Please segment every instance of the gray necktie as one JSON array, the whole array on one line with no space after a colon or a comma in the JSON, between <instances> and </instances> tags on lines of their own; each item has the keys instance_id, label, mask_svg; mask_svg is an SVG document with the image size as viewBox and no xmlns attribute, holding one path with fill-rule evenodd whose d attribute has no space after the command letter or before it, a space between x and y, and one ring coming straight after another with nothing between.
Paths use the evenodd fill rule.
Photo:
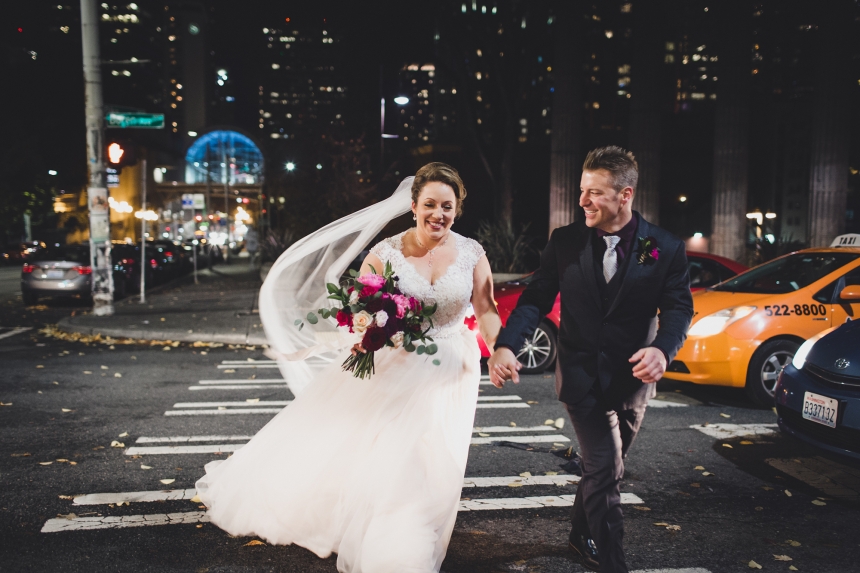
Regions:
<instances>
[{"instance_id":1,"label":"gray necktie","mask_svg":"<svg viewBox=\"0 0 860 573\"><path fill-rule=\"evenodd\" d=\"M618 264L616 246L620 242L620 237L611 235L603 236L603 239L607 247L603 257L603 272L606 283L609 283L617 270Z\"/></svg>"}]
</instances>

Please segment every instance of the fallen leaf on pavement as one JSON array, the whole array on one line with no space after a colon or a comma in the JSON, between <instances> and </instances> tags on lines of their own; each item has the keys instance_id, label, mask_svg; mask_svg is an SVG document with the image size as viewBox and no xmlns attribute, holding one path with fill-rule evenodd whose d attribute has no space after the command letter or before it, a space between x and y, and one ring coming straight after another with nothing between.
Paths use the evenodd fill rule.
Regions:
<instances>
[{"instance_id":1,"label":"fallen leaf on pavement","mask_svg":"<svg viewBox=\"0 0 860 573\"><path fill-rule=\"evenodd\" d=\"M50 465L54 462L39 462L39 464L45 466Z\"/></svg>"},{"instance_id":2,"label":"fallen leaf on pavement","mask_svg":"<svg viewBox=\"0 0 860 573\"><path fill-rule=\"evenodd\" d=\"M548 419L542 424L545 425L552 425L554 424L554 420L550 419Z\"/></svg>"},{"instance_id":3,"label":"fallen leaf on pavement","mask_svg":"<svg viewBox=\"0 0 860 573\"><path fill-rule=\"evenodd\" d=\"M39 369L43 369L44 367L44 365L37 365L36 368Z\"/></svg>"},{"instance_id":4,"label":"fallen leaf on pavement","mask_svg":"<svg viewBox=\"0 0 860 573\"><path fill-rule=\"evenodd\" d=\"M148 470L153 468L152 467L147 465L141 464L140 468L144 470Z\"/></svg>"},{"instance_id":5,"label":"fallen leaf on pavement","mask_svg":"<svg viewBox=\"0 0 860 573\"><path fill-rule=\"evenodd\" d=\"M93 448L91 448L95 451L105 449L105 447L103 446L97 446Z\"/></svg>"},{"instance_id":6,"label":"fallen leaf on pavement","mask_svg":"<svg viewBox=\"0 0 860 573\"><path fill-rule=\"evenodd\" d=\"M764 508L761 506L757 506L753 509L755 509L755 511L762 511Z\"/></svg>"},{"instance_id":7,"label":"fallen leaf on pavement","mask_svg":"<svg viewBox=\"0 0 860 573\"><path fill-rule=\"evenodd\" d=\"M681 530L681 526L677 525L668 525L666 528L667 530L675 532L675 531L679 531Z\"/></svg>"},{"instance_id":8,"label":"fallen leaf on pavement","mask_svg":"<svg viewBox=\"0 0 860 573\"><path fill-rule=\"evenodd\" d=\"M74 499L74 497L69 495L58 495L59 499L70 500Z\"/></svg>"},{"instance_id":9,"label":"fallen leaf on pavement","mask_svg":"<svg viewBox=\"0 0 860 573\"><path fill-rule=\"evenodd\" d=\"M477 434L481 437L488 437L492 434L480 432Z\"/></svg>"},{"instance_id":10,"label":"fallen leaf on pavement","mask_svg":"<svg viewBox=\"0 0 860 573\"><path fill-rule=\"evenodd\" d=\"M70 461L67 459L62 458L60 459L56 459L57 462L62 463L66 463Z\"/></svg>"},{"instance_id":11,"label":"fallen leaf on pavement","mask_svg":"<svg viewBox=\"0 0 860 573\"><path fill-rule=\"evenodd\" d=\"M170 346L164 346L163 349L164 351L168 351L172 349L171 348Z\"/></svg>"},{"instance_id":12,"label":"fallen leaf on pavement","mask_svg":"<svg viewBox=\"0 0 860 573\"><path fill-rule=\"evenodd\" d=\"M741 442L740 440L740 445L752 445L755 443L749 440L742 440Z\"/></svg>"},{"instance_id":13,"label":"fallen leaf on pavement","mask_svg":"<svg viewBox=\"0 0 860 573\"><path fill-rule=\"evenodd\" d=\"M243 545L244 547L255 546L263 546L267 545L263 542L255 539Z\"/></svg>"},{"instance_id":14,"label":"fallen leaf on pavement","mask_svg":"<svg viewBox=\"0 0 860 573\"><path fill-rule=\"evenodd\" d=\"M128 432L124 432L118 435L120 436L117 437L124 438L122 437L127 437L129 435Z\"/></svg>"},{"instance_id":15,"label":"fallen leaf on pavement","mask_svg":"<svg viewBox=\"0 0 860 573\"><path fill-rule=\"evenodd\" d=\"M57 514L57 517L62 518L69 520L74 520L78 516L74 513L71 513L67 514Z\"/></svg>"},{"instance_id":16,"label":"fallen leaf on pavement","mask_svg":"<svg viewBox=\"0 0 860 573\"><path fill-rule=\"evenodd\" d=\"M223 406L220 406L216 409L221 410L226 410L227 408Z\"/></svg>"},{"instance_id":17,"label":"fallen leaf on pavement","mask_svg":"<svg viewBox=\"0 0 860 573\"><path fill-rule=\"evenodd\" d=\"M511 427L515 427L518 425L514 422L510 422L509 424Z\"/></svg>"},{"instance_id":18,"label":"fallen leaf on pavement","mask_svg":"<svg viewBox=\"0 0 860 573\"><path fill-rule=\"evenodd\" d=\"M778 555L774 554L773 556L775 561L791 561L794 560L790 557L786 555Z\"/></svg>"},{"instance_id":19,"label":"fallen leaf on pavement","mask_svg":"<svg viewBox=\"0 0 860 573\"><path fill-rule=\"evenodd\" d=\"M529 472L523 472L518 475L521 477L527 478L532 477L532 474Z\"/></svg>"},{"instance_id":20,"label":"fallen leaf on pavement","mask_svg":"<svg viewBox=\"0 0 860 573\"><path fill-rule=\"evenodd\" d=\"M534 405L539 403L538 401L531 400L526 402L528 403L526 404Z\"/></svg>"},{"instance_id":21,"label":"fallen leaf on pavement","mask_svg":"<svg viewBox=\"0 0 860 573\"><path fill-rule=\"evenodd\" d=\"M817 499L816 500L812 500L812 504L819 506L825 506L826 504L825 502Z\"/></svg>"},{"instance_id":22,"label":"fallen leaf on pavement","mask_svg":"<svg viewBox=\"0 0 860 573\"><path fill-rule=\"evenodd\" d=\"M252 399L250 398L245 400L247 404L248 403L257 403L261 400L258 398L254 398Z\"/></svg>"},{"instance_id":23,"label":"fallen leaf on pavement","mask_svg":"<svg viewBox=\"0 0 860 573\"><path fill-rule=\"evenodd\" d=\"M125 444L121 442L115 440L111 442L110 446L114 448L124 448L125 446Z\"/></svg>"},{"instance_id":24,"label":"fallen leaf on pavement","mask_svg":"<svg viewBox=\"0 0 860 573\"><path fill-rule=\"evenodd\" d=\"M733 446L729 444L724 444L726 443L722 444L722 447L729 448L729 449L733 449Z\"/></svg>"},{"instance_id":25,"label":"fallen leaf on pavement","mask_svg":"<svg viewBox=\"0 0 860 573\"><path fill-rule=\"evenodd\" d=\"M109 367L105 365L101 365L100 368L100 369L104 370L108 370L109 368Z\"/></svg>"},{"instance_id":26,"label":"fallen leaf on pavement","mask_svg":"<svg viewBox=\"0 0 860 573\"><path fill-rule=\"evenodd\" d=\"M558 475L558 472L554 471L547 471L543 473L548 476L553 476Z\"/></svg>"},{"instance_id":27,"label":"fallen leaf on pavement","mask_svg":"<svg viewBox=\"0 0 860 573\"><path fill-rule=\"evenodd\" d=\"M84 374L92 374L92 371L84 370L86 371L83 371Z\"/></svg>"},{"instance_id":28,"label":"fallen leaf on pavement","mask_svg":"<svg viewBox=\"0 0 860 573\"><path fill-rule=\"evenodd\" d=\"M706 469L703 466L699 465L695 467L694 470L702 471Z\"/></svg>"},{"instance_id":29,"label":"fallen leaf on pavement","mask_svg":"<svg viewBox=\"0 0 860 573\"><path fill-rule=\"evenodd\" d=\"M200 529L198 528L203 528L203 524L198 524L197 523L196 528Z\"/></svg>"},{"instance_id":30,"label":"fallen leaf on pavement","mask_svg":"<svg viewBox=\"0 0 860 573\"><path fill-rule=\"evenodd\" d=\"M197 494L192 498L191 498L190 502L195 503L202 503L202 501Z\"/></svg>"},{"instance_id":31,"label":"fallen leaf on pavement","mask_svg":"<svg viewBox=\"0 0 860 573\"><path fill-rule=\"evenodd\" d=\"M10 455L12 456L10 457L28 457L32 455L29 453L22 453L18 454L14 453Z\"/></svg>"},{"instance_id":32,"label":"fallen leaf on pavement","mask_svg":"<svg viewBox=\"0 0 860 573\"><path fill-rule=\"evenodd\" d=\"M763 486L762 489L766 491L772 491L774 488L767 486Z\"/></svg>"},{"instance_id":33,"label":"fallen leaf on pavement","mask_svg":"<svg viewBox=\"0 0 860 573\"><path fill-rule=\"evenodd\" d=\"M175 482L175 479L171 478L172 479L165 479L159 480L161 484L167 485L171 484Z\"/></svg>"},{"instance_id":34,"label":"fallen leaf on pavement","mask_svg":"<svg viewBox=\"0 0 860 573\"><path fill-rule=\"evenodd\" d=\"M701 473L703 474L701 475L706 476L710 476L714 475L713 473L706 471L705 471Z\"/></svg>"},{"instance_id":35,"label":"fallen leaf on pavement","mask_svg":"<svg viewBox=\"0 0 860 573\"><path fill-rule=\"evenodd\" d=\"M235 369L226 369L225 368L224 373L235 373Z\"/></svg>"},{"instance_id":36,"label":"fallen leaf on pavement","mask_svg":"<svg viewBox=\"0 0 860 573\"><path fill-rule=\"evenodd\" d=\"M792 565L790 565L789 568L789 570L793 571L797 571L799 569Z\"/></svg>"},{"instance_id":37,"label":"fallen leaf on pavement","mask_svg":"<svg viewBox=\"0 0 860 573\"><path fill-rule=\"evenodd\" d=\"M786 540L786 543L793 547L797 547L801 546L801 543L797 541L788 539L790 540Z\"/></svg>"},{"instance_id":38,"label":"fallen leaf on pavement","mask_svg":"<svg viewBox=\"0 0 860 573\"><path fill-rule=\"evenodd\" d=\"M670 525L670 524L663 522L657 522L652 524L655 526L657 526L666 527Z\"/></svg>"},{"instance_id":39,"label":"fallen leaf on pavement","mask_svg":"<svg viewBox=\"0 0 860 573\"><path fill-rule=\"evenodd\" d=\"M792 493L788 490L784 490L785 495L789 497L792 497Z\"/></svg>"},{"instance_id":40,"label":"fallen leaf on pavement","mask_svg":"<svg viewBox=\"0 0 860 573\"><path fill-rule=\"evenodd\" d=\"M517 482L512 482L508 483L508 487L522 487L523 485L523 483L519 481L515 481Z\"/></svg>"},{"instance_id":41,"label":"fallen leaf on pavement","mask_svg":"<svg viewBox=\"0 0 860 573\"><path fill-rule=\"evenodd\" d=\"M558 429L562 429L563 428L565 424L565 420L561 417L556 419L554 423L554 427Z\"/></svg>"},{"instance_id":42,"label":"fallen leaf on pavement","mask_svg":"<svg viewBox=\"0 0 860 573\"><path fill-rule=\"evenodd\" d=\"M114 377L119 378L123 377L122 376L122 374L118 372L116 372L115 374L114 372Z\"/></svg>"},{"instance_id":43,"label":"fallen leaf on pavement","mask_svg":"<svg viewBox=\"0 0 860 573\"><path fill-rule=\"evenodd\" d=\"M731 416L727 414L723 413L720 413L719 415L724 418L730 418Z\"/></svg>"},{"instance_id":44,"label":"fallen leaf on pavement","mask_svg":"<svg viewBox=\"0 0 860 573\"><path fill-rule=\"evenodd\" d=\"M62 412L66 413L74 411L72 409L62 408Z\"/></svg>"},{"instance_id":45,"label":"fallen leaf on pavement","mask_svg":"<svg viewBox=\"0 0 860 573\"><path fill-rule=\"evenodd\" d=\"M13 404L12 402L8 403L0 402L0 406L12 406Z\"/></svg>"},{"instance_id":46,"label":"fallen leaf on pavement","mask_svg":"<svg viewBox=\"0 0 860 573\"><path fill-rule=\"evenodd\" d=\"M633 506L633 510L634 509L642 511L651 511L651 508L644 506Z\"/></svg>"},{"instance_id":47,"label":"fallen leaf on pavement","mask_svg":"<svg viewBox=\"0 0 860 573\"><path fill-rule=\"evenodd\" d=\"M167 320L163 317L159 319L161 320L159 321L165 321Z\"/></svg>"},{"instance_id":48,"label":"fallen leaf on pavement","mask_svg":"<svg viewBox=\"0 0 860 573\"><path fill-rule=\"evenodd\" d=\"M699 488L701 487L700 483L696 482L694 482L689 485L694 488Z\"/></svg>"},{"instance_id":49,"label":"fallen leaf on pavement","mask_svg":"<svg viewBox=\"0 0 860 573\"><path fill-rule=\"evenodd\" d=\"M71 466L77 465L77 462L73 461L68 461L69 465L73 465Z\"/></svg>"},{"instance_id":50,"label":"fallen leaf on pavement","mask_svg":"<svg viewBox=\"0 0 860 573\"><path fill-rule=\"evenodd\" d=\"M751 569L762 569L762 566L754 561L752 560L748 563L748 567Z\"/></svg>"}]
</instances>

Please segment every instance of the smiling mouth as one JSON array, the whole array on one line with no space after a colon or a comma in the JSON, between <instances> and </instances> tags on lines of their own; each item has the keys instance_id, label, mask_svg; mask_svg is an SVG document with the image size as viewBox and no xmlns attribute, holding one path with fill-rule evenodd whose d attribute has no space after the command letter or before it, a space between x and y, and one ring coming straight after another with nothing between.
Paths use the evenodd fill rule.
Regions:
<instances>
[{"instance_id":1,"label":"smiling mouth","mask_svg":"<svg viewBox=\"0 0 860 573\"><path fill-rule=\"evenodd\" d=\"M443 223L439 222L426 221L428 225L435 229L440 229L444 227Z\"/></svg>"}]
</instances>

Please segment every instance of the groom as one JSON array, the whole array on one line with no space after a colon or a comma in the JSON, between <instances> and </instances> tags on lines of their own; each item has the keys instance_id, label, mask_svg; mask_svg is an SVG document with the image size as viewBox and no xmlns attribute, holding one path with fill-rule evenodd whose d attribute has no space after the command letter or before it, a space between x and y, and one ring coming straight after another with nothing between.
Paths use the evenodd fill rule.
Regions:
<instances>
[{"instance_id":1,"label":"groom","mask_svg":"<svg viewBox=\"0 0 860 573\"><path fill-rule=\"evenodd\" d=\"M580 446L582 474L572 512L570 546L585 567L605 573L627 573L622 544L623 522L619 487L624 468L623 461L642 424L648 400L656 394L655 385L685 339L693 312L684 242L649 222L632 209L639 169L633 155L614 145L590 151L584 163L579 204L585 210L585 220L554 230L541 256L540 266L500 334L488 365L491 381L500 388L507 378L518 382L519 363L514 355L553 306L557 293L561 292L561 314L556 371L556 389L570 416Z\"/></svg>"}]
</instances>

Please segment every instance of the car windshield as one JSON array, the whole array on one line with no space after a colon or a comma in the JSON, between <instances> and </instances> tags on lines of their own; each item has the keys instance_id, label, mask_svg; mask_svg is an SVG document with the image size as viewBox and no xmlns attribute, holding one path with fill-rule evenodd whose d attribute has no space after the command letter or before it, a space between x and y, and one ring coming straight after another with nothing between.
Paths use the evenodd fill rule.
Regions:
<instances>
[{"instance_id":1,"label":"car windshield","mask_svg":"<svg viewBox=\"0 0 860 573\"><path fill-rule=\"evenodd\" d=\"M88 265L90 264L90 255L88 247L76 246L61 246L59 247L52 247L42 250L35 254L32 260L39 261L65 261L78 263Z\"/></svg>"},{"instance_id":2,"label":"car windshield","mask_svg":"<svg viewBox=\"0 0 860 573\"><path fill-rule=\"evenodd\" d=\"M774 260L742 274L714 287L716 291L774 294L781 294L795 291L805 287L833 272L848 263L857 259L860 255L852 253L831 253L801 252Z\"/></svg>"}]
</instances>

